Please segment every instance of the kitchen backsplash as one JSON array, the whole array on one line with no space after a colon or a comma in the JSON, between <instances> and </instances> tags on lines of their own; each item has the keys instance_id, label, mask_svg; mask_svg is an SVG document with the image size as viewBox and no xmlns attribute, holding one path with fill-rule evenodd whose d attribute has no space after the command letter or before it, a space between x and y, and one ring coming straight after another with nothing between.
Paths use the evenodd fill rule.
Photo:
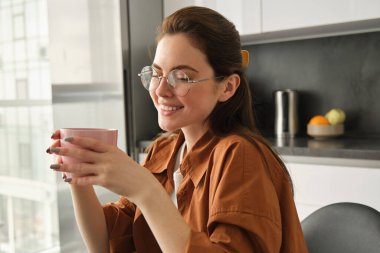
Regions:
<instances>
[{"instance_id":1,"label":"kitchen backsplash","mask_svg":"<svg viewBox=\"0 0 380 253\"><path fill-rule=\"evenodd\" d=\"M311 117L317 114L325 114L330 108L341 108L347 113L347 119L345 125L347 135L380 135L380 32L321 38L246 46L250 53L250 63L247 74L252 91L258 125L264 134L272 134L274 126L273 90L288 88L295 89L299 92L299 115L300 133L305 135L307 123Z\"/></svg>"}]
</instances>

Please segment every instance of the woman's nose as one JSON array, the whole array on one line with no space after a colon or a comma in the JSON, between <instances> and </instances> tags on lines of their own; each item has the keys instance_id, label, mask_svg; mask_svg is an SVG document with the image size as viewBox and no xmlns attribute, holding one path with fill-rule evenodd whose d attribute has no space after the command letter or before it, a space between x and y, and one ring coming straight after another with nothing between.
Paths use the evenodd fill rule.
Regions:
<instances>
[{"instance_id":1,"label":"woman's nose","mask_svg":"<svg viewBox=\"0 0 380 253\"><path fill-rule=\"evenodd\" d=\"M167 77L162 76L158 86L155 91L157 96L173 96L173 94L169 86L168 80Z\"/></svg>"}]
</instances>

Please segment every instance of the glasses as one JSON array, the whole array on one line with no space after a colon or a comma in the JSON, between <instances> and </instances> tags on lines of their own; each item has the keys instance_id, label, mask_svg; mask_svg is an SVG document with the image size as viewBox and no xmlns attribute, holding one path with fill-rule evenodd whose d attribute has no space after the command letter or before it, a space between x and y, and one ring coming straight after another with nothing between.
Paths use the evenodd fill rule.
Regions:
<instances>
[{"instance_id":1,"label":"glasses","mask_svg":"<svg viewBox=\"0 0 380 253\"><path fill-rule=\"evenodd\" d=\"M185 72L179 69L175 69L169 72L168 77L159 76L154 68L150 66L145 66L138 75L141 79L142 84L147 91L153 91L157 89L162 79L166 78L168 86L175 95L180 96L185 96L189 91L192 85L198 83L208 80L215 79L221 79L225 78L222 76L197 80L193 80L187 76Z\"/></svg>"}]
</instances>

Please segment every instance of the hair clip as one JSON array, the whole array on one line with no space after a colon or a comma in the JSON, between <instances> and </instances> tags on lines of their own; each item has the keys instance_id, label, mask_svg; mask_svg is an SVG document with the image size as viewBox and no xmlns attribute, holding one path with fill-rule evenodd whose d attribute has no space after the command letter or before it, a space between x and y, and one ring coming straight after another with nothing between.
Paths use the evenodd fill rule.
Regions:
<instances>
[{"instance_id":1,"label":"hair clip","mask_svg":"<svg viewBox=\"0 0 380 253\"><path fill-rule=\"evenodd\" d=\"M244 67L248 66L249 62L249 52L246 50L241 50L242 60L242 64Z\"/></svg>"}]
</instances>

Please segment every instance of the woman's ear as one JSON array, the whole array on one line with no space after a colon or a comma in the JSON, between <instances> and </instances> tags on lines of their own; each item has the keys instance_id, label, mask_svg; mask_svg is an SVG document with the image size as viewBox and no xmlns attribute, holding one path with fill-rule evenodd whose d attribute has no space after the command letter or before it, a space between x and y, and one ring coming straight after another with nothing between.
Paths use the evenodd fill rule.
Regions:
<instances>
[{"instance_id":1,"label":"woman's ear","mask_svg":"<svg viewBox=\"0 0 380 253\"><path fill-rule=\"evenodd\" d=\"M220 102L224 102L226 101L234 95L236 91L240 84L240 76L237 74L233 74L229 76L223 81L224 83L224 87L222 88L222 92L219 97L218 101Z\"/></svg>"}]
</instances>

